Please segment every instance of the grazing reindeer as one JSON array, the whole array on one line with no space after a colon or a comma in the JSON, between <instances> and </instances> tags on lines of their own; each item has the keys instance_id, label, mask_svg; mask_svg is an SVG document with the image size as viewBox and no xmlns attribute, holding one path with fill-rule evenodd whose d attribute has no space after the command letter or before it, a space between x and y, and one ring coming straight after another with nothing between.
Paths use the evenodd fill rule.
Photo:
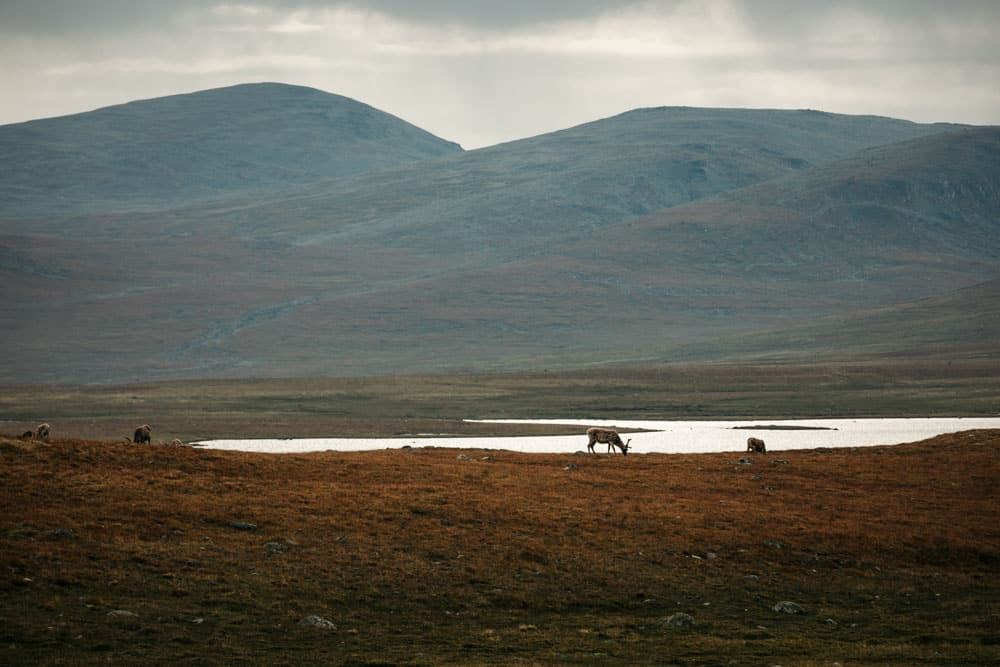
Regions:
<instances>
[{"instance_id":1,"label":"grazing reindeer","mask_svg":"<svg viewBox=\"0 0 1000 667\"><path fill-rule=\"evenodd\" d=\"M606 443L608 446L608 453L613 453L615 447L621 449L623 455L627 455L630 439L627 442L623 443L618 433L614 430L594 427L587 430L589 441L587 446L590 453L595 454L594 447L595 443Z\"/></svg>"},{"instance_id":2,"label":"grazing reindeer","mask_svg":"<svg viewBox=\"0 0 1000 667\"><path fill-rule=\"evenodd\" d=\"M51 426L47 423L42 423L37 426L35 430L35 438L42 440L46 440L49 438Z\"/></svg>"},{"instance_id":3,"label":"grazing reindeer","mask_svg":"<svg viewBox=\"0 0 1000 667\"><path fill-rule=\"evenodd\" d=\"M140 443L151 444L151 428L148 424L144 424L136 429L134 433L133 440L134 443Z\"/></svg>"},{"instance_id":4,"label":"grazing reindeer","mask_svg":"<svg viewBox=\"0 0 1000 667\"><path fill-rule=\"evenodd\" d=\"M766 448L765 444L763 440L755 437L750 437L747 441L747 447L746 451L750 452L766 454Z\"/></svg>"}]
</instances>

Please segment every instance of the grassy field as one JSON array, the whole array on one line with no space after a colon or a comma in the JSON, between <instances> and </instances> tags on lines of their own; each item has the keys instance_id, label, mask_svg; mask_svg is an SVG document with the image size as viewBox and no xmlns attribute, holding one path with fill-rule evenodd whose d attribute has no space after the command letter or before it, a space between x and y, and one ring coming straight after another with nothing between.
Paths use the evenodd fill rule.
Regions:
<instances>
[{"instance_id":1,"label":"grassy field","mask_svg":"<svg viewBox=\"0 0 1000 667\"><path fill-rule=\"evenodd\" d=\"M113 440L129 435L139 423L152 425L154 442L241 437L399 436L417 433L483 434L576 432L563 429L466 423L463 419L587 418L652 419L937 416L991 416L1000 414L1000 380L994 359L959 361L936 360L739 366L727 365L674 365L651 368L596 368L591 370L488 375L437 375L311 380L199 381L127 385L59 386L40 385L0 387L0 432L19 434L43 421L53 425L53 436Z\"/></svg>"},{"instance_id":2,"label":"grassy field","mask_svg":"<svg viewBox=\"0 0 1000 667\"><path fill-rule=\"evenodd\" d=\"M742 462L743 453L598 457L425 449L297 455L267 455L68 439L37 442L0 437L0 663L7 665L113 664L574 665L724 665L845 666L988 665L1000 662L997 605L1000 594L1000 431L977 431L892 447L774 452Z\"/></svg>"}]
</instances>

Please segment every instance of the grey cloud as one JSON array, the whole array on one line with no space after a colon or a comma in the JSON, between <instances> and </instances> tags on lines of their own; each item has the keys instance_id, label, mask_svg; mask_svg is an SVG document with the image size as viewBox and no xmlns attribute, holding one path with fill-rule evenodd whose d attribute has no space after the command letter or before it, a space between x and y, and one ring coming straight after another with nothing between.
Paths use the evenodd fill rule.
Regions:
<instances>
[{"instance_id":1,"label":"grey cloud","mask_svg":"<svg viewBox=\"0 0 1000 667\"><path fill-rule=\"evenodd\" d=\"M410 21L425 23L444 22L503 28L567 18L582 18L637 4L639 0L506 0L502 2L471 2L467 0L337 0L245 0L235 3L280 11L345 7L376 11ZM97 0L85 3L69 3L64 0L13 0L0 3L0 31L11 33L111 33L121 30L148 28L161 29L170 25L175 18L191 11L203 11L227 2L208 3L191 0ZM677 3L660 1L657 5Z\"/></svg>"},{"instance_id":2,"label":"grey cloud","mask_svg":"<svg viewBox=\"0 0 1000 667\"><path fill-rule=\"evenodd\" d=\"M458 0L243 0L235 3L279 11L345 7L375 11L412 22L464 24L483 29L501 29L565 19L582 19L629 8L641 8L658 13L665 13L692 3L681 0L508 0L494 2ZM822 26L822 19L832 11L854 10L863 15L885 19L903 26L967 20L987 21L1000 26L1000 4L994 0L955 0L945 3L938 0L844 0L835 4L824 0L732 0L729 4L747 23L755 33L768 38L793 38L801 31ZM165 29L186 13L203 12L215 5L228 4L223 0L213 3L193 0L93 0L84 4L62 0L8 0L0 3L0 31L7 33L109 33L132 29Z\"/></svg>"}]
</instances>

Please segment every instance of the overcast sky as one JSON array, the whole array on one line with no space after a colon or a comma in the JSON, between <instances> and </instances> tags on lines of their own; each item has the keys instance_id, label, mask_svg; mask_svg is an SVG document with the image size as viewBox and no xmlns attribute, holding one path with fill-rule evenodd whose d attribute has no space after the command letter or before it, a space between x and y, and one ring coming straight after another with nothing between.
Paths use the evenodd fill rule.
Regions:
<instances>
[{"instance_id":1,"label":"overcast sky","mask_svg":"<svg viewBox=\"0 0 1000 667\"><path fill-rule=\"evenodd\" d=\"M484 0L381 0L338 2L311 0L90 0L0 0L0 124L78 112L133 100L249 82L275 81L305 85L356 98L469 148L535 135L641 107L668 105L731 107L810 108L843 113L876 114L916 120L1000 125L1000 0L700 0Z\"/></svg>"}]
</instances>

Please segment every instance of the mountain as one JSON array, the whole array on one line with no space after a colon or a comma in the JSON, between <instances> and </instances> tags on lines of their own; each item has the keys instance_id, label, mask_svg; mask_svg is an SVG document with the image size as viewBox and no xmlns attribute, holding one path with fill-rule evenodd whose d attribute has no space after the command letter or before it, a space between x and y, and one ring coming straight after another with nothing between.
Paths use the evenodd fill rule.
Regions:
<instances>
[{"instance_id":1,"label":"mountain","mask_svg":"<svg viewBox=\"0 0 1000 667\"><path fill-rule=\"evenodd\" d=\"M134 102L74 115L0 126L0 217L45 215L183 205L247 191L265 190L360 173L460 152L460 146L434 136L398 118L351 99L303 87L263 82Z\"/></svg>"},{"instance_id":2,"label":"mountain","mask_svg":"<svg viewBox=\"0 0 1000 667\"><path fill-rule=\"evenodd\" d=\"M801 111L662 108L639 110L531 139L340 175L331 174L249 190L231 189L155 209L90 211L91 201L57 214L19 199L19 213L0 212L0 275L5 305L0 321L6 343L0 365L0 382L111 381L190 377L335 376L466 370L514 370L622 363L663 363L673 359L766 358L765 350L740 340L768 341L808 357L817 351L774 335L797 330L825 343L827 351L856 349L864 314L942 298L998 276L1000 130ZM890 327L880 327L885 349L919 350L931 337L913 332L908 342L894 342ZM972 314L945 308L954 331ZM900 315L900 322L916 327L920 318Z\"/></svg>"}]
</instances>

